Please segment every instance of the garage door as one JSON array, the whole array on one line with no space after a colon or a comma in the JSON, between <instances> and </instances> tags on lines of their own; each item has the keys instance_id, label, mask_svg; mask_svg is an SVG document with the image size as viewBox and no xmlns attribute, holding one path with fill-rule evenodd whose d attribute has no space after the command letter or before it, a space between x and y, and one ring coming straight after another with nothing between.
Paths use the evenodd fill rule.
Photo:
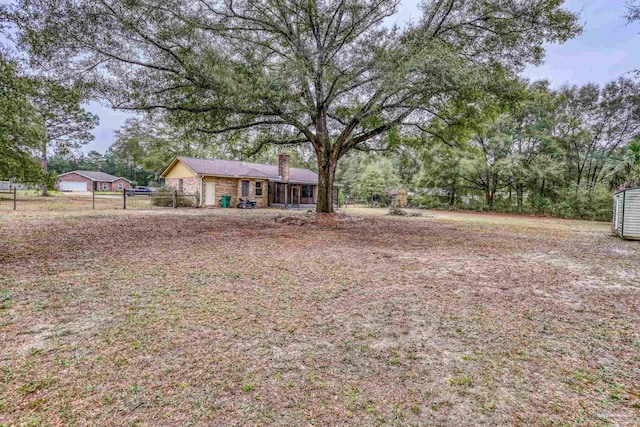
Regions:
<instances>
[{"instance_id":1,"label":"garage door","mask_svg":"<svg viewBox=\"0 0 640 427\"><path fill-rule=\"evenodd\" d=\"M87 183L85 182L65 181L61 181L59 186L61 191L88 191L87 188Z\"/></svg>"}]
</instances>

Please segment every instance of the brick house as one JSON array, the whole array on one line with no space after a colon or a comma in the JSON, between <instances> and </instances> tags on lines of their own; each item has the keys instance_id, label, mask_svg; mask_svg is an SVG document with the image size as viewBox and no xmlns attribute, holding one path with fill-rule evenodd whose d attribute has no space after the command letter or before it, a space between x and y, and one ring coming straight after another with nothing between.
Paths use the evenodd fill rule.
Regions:
<instances>
[{"instance_id":1,"label":"brick house","mask_svg":"<svg viewBox=\"0 0 640 427\"><path fill-rule=\"evenodd\" d=\"M240 197L256 201L258 207L315 207L317 196L318 175L308 169L290 168L290 158L288 154L279 154L279 165L262 164L216 159L200 159L178 156L169 165L161 175L165 180L165 187L176 189L179 193L196 194L201 206L220 206L222 195L231 196L231 206L236 207Z\"/></svg>"},{"instance_id":2,"label":"brick house","mask_svg":"<svg viewBox=\"0 0 640 427\"><path fill-rule=\"evenodd\" d=\"M131 187L131 182L125 178L114 176L103 172L95 171L73 171L58 175L58 181L54 187L62 191L110 191L114 192L118 191L122 191Z\"/></svg>"}]
</instances>

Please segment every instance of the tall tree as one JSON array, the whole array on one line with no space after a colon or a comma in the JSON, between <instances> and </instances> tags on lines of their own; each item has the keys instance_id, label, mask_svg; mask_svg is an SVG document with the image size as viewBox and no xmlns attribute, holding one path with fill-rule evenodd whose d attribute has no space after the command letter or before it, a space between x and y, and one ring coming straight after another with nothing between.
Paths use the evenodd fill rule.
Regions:
<instances>
[{"instance_id":1,"label":"tall tree","mask_svg":"<svg viewBox=\"0 0 640 427\"><path fill-rule=\"evenodd\" d=\"M592 83L581 87L564 87L558 92L562 100L560 106L556 111L558 115L557 136L566 149L569 171L573 178L576 192L581 186L591 189L605 177L607 160L616 150L627 145L637 137L640 131L640 83L622 77L601 87Z\"/></svg>"},{"instance_id":2,"label":"tall tree","mask_svg":"<svg viewBox=\"0 0 640 427\"><path fill-rule=\"evenodd\" d=\"M440 194L442 190L446 194L449 206L454 206L456 202L463 192L465 187L465 182L462 177L466 175L462 160L464 156L459 149L450 146L436 139L434 143L420 151L420 158L422 165L417 184L421 190L426 190L430 193Z\"/></svg>"},{"instance_id":3,"label":"tall tree","mask_svg":"<svg viewBox=\"0 0 640 427\"><path fill-rule=\"evenodd\" d=\"M353 197L357 197L360 177L367 164L367 156L365 153L357 151L352 151L343 158L338 167L336 173L336 180L342 184L343 186L342 190L344 195L350 198Z\"/></svg>"},{"instance_id":4,"label":"tall tree","mask_svg":"<svg viewBox=\"0 0 640 427\"><path fill-rule=\"evenodd\" d=\"M339 159L355 147L384 142L384 133L410 123L427 121L448 103L468 101L471 106L479 92L499 93L498 82L529 63L537 63L543 58L543 42L562 42L580 32L575 15L562 8L562 0L432 0L424 2L422 20L403 29L384 27L385 21L396 13L399 0L244 0L238 1L136 0L20 0L20 34L31 47L32 57L68 69L92 85L96 95L110 100L116 108L135 110L164 110L179 120L193 124L203 133L218 134L243 130L258 148L266 144L311 144L317 157L319 184L317 211L331 213L334 176Z\"/></svg>"},{"instance_id":5,"label":"tall tree","mask_svg":"<svg viewBox=\"0 0 640 427\"><path fill-rule=\"evenodd\" d=\"M373 204L375 201L387 203L387 191L399 185L399 179L394 171L392 163L389 159L381 158L372 162L365 167L360 177L358 184L358 196L366 200L370 200Z\"/></svg>"},{"instance_id":6,"label":"tall tree","mask_svg":"<svg viewBox=\"0 0 640 427\"><path fill-rule=\"evenodd\" d=\"M614 158L608 174L609 186L610 189L619 189L640 186L640 138L630 144L622 151L622 155Z\"/></svg>"},{"instance_id":7,"label":"tall tree","mask_svg":"<svg viewBox=\"0 0 640 427\"><path fill-rule=\"evenodd\" d=\"M477 133L471 140L469 155L465 156L464 169L469 172L462 175L462 179L466 182L466 187L482 191L484 193L486 205L493 210L496 194L500 190L508 186L508 181L505 180L505 172L508 167L508 158L510 147L510 138L500 132L500 124L495 124L485 131Z\"/></svg>"},{"instance_id":8,"label":"tall tree","mask_svg":"<svg viewBox=\"0 0 640 427\"><path fill-rule=\"evenodd\" d=\"M17 64L0 53L0 154L0 179L7 179L14 178L20 181L27 182L39 181L41 177L38 165L32 154L37 148L43 137L43 129L41 121L30 99L34 92L34 81L20 74Z\"/></svg>"},{"instance_id":9,"label":"tall tree","mask_svg":"<svg viewBox=\"0 0 640 427\"><path fill-rule=\"evenodd\" d=\"M45 177L48 173L48 161L49 153L66 154L79 148L95 138L91 131L98 123L98 117L82 108L81 103L83 99L81 92L78 88L68 88L53 81L44 79L38 81L37 90L32 101L44 126L45 133L39 148L42 171ZM42 183L41 190L43 196L47 195L47 183Z\"/></svg>"},{"instance_id":10,"label":"tall tree","mask_svg":"<svg viewBox=\"0 0 640 427\"><path fill-rule=\"evenodd\" d=\"M145 156L145 152L144 141L152 136L144 128L144 123L137 119L128 119L122 129L116 130L116 139L109 149L113 154L117 158L128 165L132 179L136 182L136 172Z\"/></svg>"},{"instance_id":11,"label":"tall tree","mask_svg":"<svg viewBox=\"0 0 640 427\"><path fill-rule=\"evenodd\" d=\"M627 3L627 19L631 22L640 20L640 1L638 0L632 0Z\"/></svg>"},{"instance_id":12,"label":"tall tree","mask_svg":"<svg viewBox=\"0 0 640 427\"><path fill-rule=\"evenodd\" d=\"M556 141L553 135L558 96L549 89L548 81L540 81L528 86L525 98L501 117L501 123L499 131L508 139L508 156L503 173L510 192L515 191L518 212L522 212L523 208L525 190L533 185L541 176L544 184L545 174L550 171L545 157L556 153Z\"/></svg>"}]
</instances>

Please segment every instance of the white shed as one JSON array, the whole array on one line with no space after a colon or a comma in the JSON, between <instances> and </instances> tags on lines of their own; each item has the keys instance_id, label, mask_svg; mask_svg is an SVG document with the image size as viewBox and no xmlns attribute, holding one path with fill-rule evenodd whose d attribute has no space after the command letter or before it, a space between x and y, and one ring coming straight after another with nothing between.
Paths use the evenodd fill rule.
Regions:
<instances>
[{"instance_id":1,"label":"white shed","mask_svg":"<svg viewBox=\"0 0 640 427\"><path fill-rule=\"evenodd\" d=\"M615 233L622 238L627 239L640 240L640 187L621 190L614 194L613 218L613 228Z\"/></svg>"}]
</instances>

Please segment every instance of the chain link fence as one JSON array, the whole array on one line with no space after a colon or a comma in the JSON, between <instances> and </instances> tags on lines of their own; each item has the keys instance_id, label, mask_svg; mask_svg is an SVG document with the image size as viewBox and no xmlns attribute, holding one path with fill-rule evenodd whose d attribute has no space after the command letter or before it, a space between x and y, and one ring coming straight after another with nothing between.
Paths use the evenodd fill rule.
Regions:
<instances>
[{"instance_id":1,"label":"chain link fence","mask_svg":"<svg viewBox=\"0 0 640 427\"><path fill-rule=\"evenodd\" d=\"M145 209L168 208L194 208L199 206L199 198L197 194L178 193L177 191L164 190L160 190L147 194L137 194L134 192L125 192L123 198L123 209Z\"/></svg>"},{"instance_id":2,"label":"chain link fence","mask_svg":"<svg viewBox=\"0 0 640 427\"><path fill-rule=\"evenodd\" d=\"M8 187L0 186L0 209L7 209L16 210L17 194L17 188L12 188L14 189Z\"/></svg>"},{"instance_id":3,"label":"chain link fence","mask_svg":"<svg viewBox=\"0 0 640 427\"><path fill-rule=\"evenodd\" d=\"M52 191L50 195L45 197L41 196L40 190L21 184L15 185L6 185L0 180L0 211L73 211L82 210L153 209L194 208L199 207L199 198L197 194L184 194L169 190L162 189L158 191L146 194L136 194L135 192L107 193L94 192L81 194L76 194L69 192Z\"/></svg>"}]
</instances>

